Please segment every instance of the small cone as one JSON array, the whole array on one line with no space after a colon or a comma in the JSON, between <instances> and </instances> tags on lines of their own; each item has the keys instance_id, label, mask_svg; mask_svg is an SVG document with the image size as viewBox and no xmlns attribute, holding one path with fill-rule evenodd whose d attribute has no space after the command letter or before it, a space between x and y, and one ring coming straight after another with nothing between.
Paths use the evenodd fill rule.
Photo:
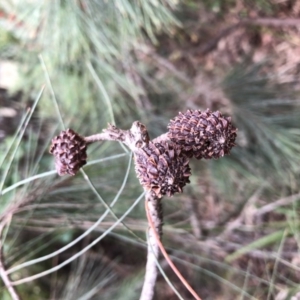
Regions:
<instances>
[{"instance_id":1,"label":"small cone","mask_svg":"<svg viewBox=\"0 0 300 300\"><path fill-rule=\"evenodd\" d=\"M55 156L55 164L57 172L60 176L68 174L71 175L75 175L82 166L86 164L87 155L86 153L87 145L83 137L78 134L71 129L67 129L66 131L62 131L59 136L53 137L49 152Z\"/></svg>"},{"instance_id":2,"label":"small cone","mask_svg":"<svg viewBox=\"0 0 300 300\"><path fill-rule=\"evenodd\" d=\"M135 170L142 186L147 190L152 190L159 198L164 195L173 196L177 191L181 193L183 188L189 181L189 176L191 175L188 157L181 152L180 148L173 143L164 142L158 143L149 142L149 144L143 147L139 152L135 154Z\"/></svg>"},{"instance_id":3,"label":"small cone","mask_svg":"<svg viewBox=\"0 0 300 300\"><path fill-rule=\"evenodd\" d=\"M237 129L232 124L230 117L223 117L219 111L213 112L209 110L202 112L199 110L189 110L185 113L179 113L175 118L171 120L168 126L168 136L170 140L179 145L184 153L189 157L194 157L198 159L205 158L203 159L219 158L230 153L231 148L235 145L234 143L236 136Z\"/></svg>"}]
</instances>

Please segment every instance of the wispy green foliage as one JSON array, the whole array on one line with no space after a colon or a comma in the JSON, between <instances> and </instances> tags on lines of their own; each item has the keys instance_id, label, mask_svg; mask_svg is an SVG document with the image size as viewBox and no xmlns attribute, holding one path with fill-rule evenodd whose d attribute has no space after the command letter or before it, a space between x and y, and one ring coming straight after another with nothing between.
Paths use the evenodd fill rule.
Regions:
<instances>
[{"instance_id":1,"label":"wispy green foliage","mask_svg":"<svg viewBox=\"0 0 300 300\"><path fill-rule=\"evenodd\" d=\"M83 300L94 299L94 296L99 294L108 284L113 284L113 280L115 276L109 265L108 265L100 260L96 261L87 255L83 255L79 260L72 264L72 269L66 283L61 286L62 291L56 295L59 299L63 299L70 300L74 299Z\"/></svg>"},{"instance_id":2,"label":"wispy green foliage","mask_svg":"<svg viewBox=\"0 0 300 300\"><path fill-rule=\"evenodd\" d=\"M278 83L278 79L263 73L264 64L248 67L243 66L237 67L226 79L224 83L224 89L228 97L232 102L232 110L235 121L239 131L238 147L233 152L233 159L238 157L247 170L254 174L270 177L284 179L290 179L288 174L297 174L300 169L300 131L299 127L300 111L300 103L297 97L298 93L293 88L293 83L288 84Z\"/></svg>"},{"instance_id":3,"label":"wispy green foliage","mask_svg":"<svg viewBox=\"0 0 300 300\"><path fill-rule=\"evenodd\" d=\"M47 298L55 286L57 296L63 299L72 299L79 296L86 299L121 299L134 299L139 297L144 266L146 218L140 188L127 152L119 144L101 143L88 147L89 160L82 174L74 177L58 178L53 168L53 161L47 153L50 141L59 129L62 122L84 135L102 131L108 121L129 125L138 115L147 114L147 125L153 136L165 131L168 121L179 108L174 99L181 99L180 109L204 107L200 95L195 101L188 97L197 87L198 81L188 77L181 68L180 59L173 62L149 47L143 52L143 43L158 43L157 33L170 32L177 23L172 13L177 1L142 0L88 1L4 1L0 3L1 8L9 17L0 18L0 57L15 59L22 66L23 76L18 87L37 98L41 86L45 84L45 90L38 107L39 122L30 119L25 138L20 135L23 124L13 138L8 138L1 146L2 153L0 158L3 189L1 197L1 225L5 224L2 239L5 261L12 280L27 279L17 287L26 300ZM260 207L299 190L300 149L299 106L298 93L291 82L283 84L284 74L277 77L269 73L267 64L256 65L246 63L236 67L225 79L222 87L229 101L227 112L231 111L238 133L237 146L229 156L216 161L197 161L193 166L192 189L185 188L184 193L171 199L164 199L165 223L163 240L176 263L206 297L216 298L222 295L224 299L265 299L283 285L293 296L299 288L297 281L299 269L296 265L299 245L298 202L275 206L268 215L258 214ZM154 109L150 114L137 100L144 87ZM233 1L216 1L208 3L210 12L231 5ZM169 298L172 292L163 279L158 284L159 294ZM163 268L170 281L181 294L181 287L162 261ZM102 259L111 261L112 273L99 267ZM187 6L196 11L200 4L196 1L187 1ZM133 79L132 74L140 76L144 86L139 86ZM236 259L228 264L224 258L231 253ZM195 68L196 76L202 74L201 64ZM200 238L193 234L194 226L199 227ZM137 53L147 56L144 62L139 60ZM187 205L191 199L197 204L192 208ZM2 285L0 295L7 298ZM289 232L288 236L283 239L282 232ZM188 49L181 59L190 55ZM267 2L258 0L255 4Z\"/></svg>"},{"instance_id":4,"label":"wispy green foliage","mask_svg":"<svg viewBox=\"0 0 300 300\"><path fill-rule=\"evenodd\" d=\"M68 118L76 118L78 112L76 108L80 105L81 109L81 118L92 111L100 112L105 104L104 96L98 88L94 77L87 66L92 64L99 79L110 92L110 97L117 115L121 113L129 114L135 110L134 100L142 88L135 85L130 77L122 72L130 60L134 45L149 39L153 42L157 42L155 35L158 32L170 32L171 28L177 24L171 12L176 6L176 1L171 0L133 1L124 0L106 1L18 1L14 2L7 0L1 6L8 16L13 12L13 17L2 20L6 29L18 39L19 43L15 45L15 52L14 59L18 59L21 63L23 68L23 79L18 87L31 93L41 86L45 80L45 75L38 58L39 53L43 56L64 116L68 111ZM44 104L49 116L54 113L51 105Z\"/></svg>"}]
</instances>

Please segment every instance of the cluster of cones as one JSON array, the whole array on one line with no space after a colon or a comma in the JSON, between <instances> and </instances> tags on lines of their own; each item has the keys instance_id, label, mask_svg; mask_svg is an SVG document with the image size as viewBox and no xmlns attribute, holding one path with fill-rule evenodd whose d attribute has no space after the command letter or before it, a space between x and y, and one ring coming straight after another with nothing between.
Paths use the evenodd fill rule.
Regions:
<instances>
[{"instance_id":1,"label":"cluster of cones","mask_svg":"<svg viewBox=\"0 0 300 300\"><path fill-rule=\"evenodd\" d=\"M152 190L158 198L166 195L171 196L177 192L182 192L183 187L189 182L189 177L191 173L189 165L189 160L193 157L197 159L216 159L230 153L231 149L234 145L237 130L232 124L230 117L225 117L219 112L211 112L209 109L203 112L199 110L188 110L187 112L178 114L175 118L171 120L168 126L168 139L156 143L151 141L146 145L134 153L135 157L135 170L142 186L147 190ZM82 166L86 164L87 154L86 155L87 144L84 138L69 128L68 130L62 132L52 140L50 151L55 157L56 169L59 175L64 175L66 174L75 175Z\"/></svg>"}]
</instances>

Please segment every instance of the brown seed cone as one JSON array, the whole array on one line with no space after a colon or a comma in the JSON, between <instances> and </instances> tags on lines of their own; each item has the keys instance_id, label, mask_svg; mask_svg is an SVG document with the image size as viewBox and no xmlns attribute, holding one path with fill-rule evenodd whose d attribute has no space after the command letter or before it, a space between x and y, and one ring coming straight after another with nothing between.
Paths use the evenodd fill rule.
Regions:
<instances>
[{"instance_id":1,"label":"brown seed cone","mask_svg":"<svg viewBox=\"0 0 300 300\"><path fill-rule=\"evenodd\" d=\"M182 188L189 182L189 177L191 174L189 164L189 160L187 156L183 154L179 147L176 144L165 142L157 143L149 142L149 144L143 147L139 152L135 153L135 169L140 182L145 189L154 191L159 198L165 195L171 196L177 192L182 192Z\"/></svg>"},{"instance_id":2,"label":"brown seed cone","mask_svg":"<svg viewBox=\"0 0 300 300\"><path fill-rule=\"evenodd\" d=\"M71 129L67 129L66 131L62 131L59 135L53 138L52 141L49 152L55 156L55 164L57 172L60 176L68 174L75 175L82 166L86 164L87 155L86 153L87 145L83 137L78 134Z\"/></svg>"},{"instance_id":3,"label":"brown seed cone","mask_svg":"<svg viewBox=\"0 0 300 300\"><path fill-rule=\"evenodd\" d=\"M198 159L205 158L203 159L219 158L229 153L234 144L237 129L232 124L230 117L223 117L219 111L213 112L207 109L204 113L199 110L189 110L185 113L179 113L175 118L171 120L168 126L168 137L175 143L181 146L181 149L185 152L188 157L194 157Z\"/></svg>"}]
</instances>

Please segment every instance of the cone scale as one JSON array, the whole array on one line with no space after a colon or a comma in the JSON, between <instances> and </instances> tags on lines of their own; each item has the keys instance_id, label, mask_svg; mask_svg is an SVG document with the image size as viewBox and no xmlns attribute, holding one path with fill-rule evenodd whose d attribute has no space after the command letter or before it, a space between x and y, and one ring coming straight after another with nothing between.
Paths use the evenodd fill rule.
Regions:
<instances>
[{"instance_id":1,"label":"cone scale","mask_svg":"<svg viewBox=\"0 0 300 300\"><path fill-rule=\"evenodd\" d=\"M147 146L143 147L139 152L135 154L135 169L139 180L142 186L147 190L151 190L155 192L156 196L160 198L164 195L172 196L177 192L182 192L183 187L189 182L189 177L191 174L189 164L189 160L187 156L183 154L179 147L175 144L166 142L156 143L150 142Z\"/></svg>"},{"instance_id":2,"label":"cone scale","mask_svg":"<svg viewBox=\"0 0 300 300\"><path fill-rule=\"evenodd\" d=\"M233 126L230 117L224 117L219 111L213 112L209 110L202 112L199 110L189 110L184 113L179 113L175 118L171 120L168 126L168 136L171 141L177 144L188 157L194 157L197 159L209 159L213 158L216 159L230 153L231 148L236 144L234 144L237 129Z\"/></svg>"},{"instance_id":3,"label":"cone scale","mask_svg":"<svg viewBox=\"0 0 300 300\"><path fill-rule=\"evenodd\" d=\"M68 174L71 175L75 175L79 170L82 166L86 164L87 155L86 153L87 145L84 138L71 129L66 129L68 130L63 131L57 136L52 139L52 141L49 152L55 156L55 165L57 172L60 176Z\"/></svg>"}]
</instances>

